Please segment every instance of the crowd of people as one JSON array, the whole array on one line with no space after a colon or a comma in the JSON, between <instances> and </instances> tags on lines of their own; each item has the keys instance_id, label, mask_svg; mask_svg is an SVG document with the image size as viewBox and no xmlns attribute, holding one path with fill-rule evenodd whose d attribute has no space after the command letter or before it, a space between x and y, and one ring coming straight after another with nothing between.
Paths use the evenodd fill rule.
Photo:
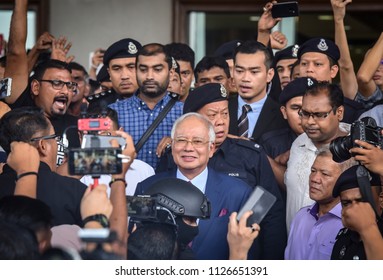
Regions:
<instances>
[{"instance_id":1,"label":"crowd of people","mask_svg":"<svg viewBox=\"0 0 383 280\"><path fill-rule=\"evenodd\" d=\"M271 31L282 19L271 16L272 1L265 5L257 26L257 36L254 40L225 42L214 52L195 63L194 51L185 43L156 43L142 44L136 39L122 38L105 49L94 50L90 69L78 64L70 54L71 43L64 37L57 38L47 32L41 35L32 50L26 50L28 0L15 0L5 56L0 58L1 78L12 78L11 94L0 101L0 259L195 259L199 260L256 259L264 260L383 259L383 193L381 185L383 149L383 32L367 53L359 69L355 71L344 26L347 7L353 0L329 0L333 11L335 28L334 40L321 37L312 38L299 45L294 42L289 46L283 33ZM273 205L261 221L251 223L256 207L238 218L238 213L259 186L273 197ZM105 156L114 165L109 173L99 167ZM129 214L126 196L134 196L136 210ZM85 152L73 160L67 155L73 150ZM96 151L104 156L90 164ZM102 237L96 233L106 229L108 234ZM109 136L107 145L100 140ZM73 175L72 168L81 171Z\"/></svg>"}]
</instances>

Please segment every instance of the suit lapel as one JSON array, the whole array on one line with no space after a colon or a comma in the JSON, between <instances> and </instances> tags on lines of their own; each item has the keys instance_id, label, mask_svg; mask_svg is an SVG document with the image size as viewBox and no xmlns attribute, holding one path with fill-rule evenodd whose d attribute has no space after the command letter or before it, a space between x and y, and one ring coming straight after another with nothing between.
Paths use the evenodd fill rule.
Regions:
<instances>
[{"instance_id":1,"label":"suit lapel","mask_svg":"<svg viewBox=\"0 0 383 280\"><path fill-rule=\"evenodd\" d=\"M257 139L263 134L268 127L274 120L278 113L279 112L275 112L275 107L273 102L269 96L268 96L263 106L260 114L256 124L253 131L252 138L256 140Z\"/></svg>"},{"instance_id":2,"label":"suit lapel","mask_svg":"<svg viewBox=\"0 0 383 280\"><path fill-rule=\"evenodd\" d=\"M238 104L238 94L234 94L229 97L229 114L230 118L229 129L229 133L234 135L238 135L238 122L237 118Z\"/></svg>"},{"instance_id":3,"label":"suit lapel","mask_svg":"<svg viewBox=\"0 0 383 280\"><path fill-rule=\"evenodd\" d=\"M200 220L199 226L199 230L200 234L195 240L196 243L203 244L204 240L208 234L207 234L210 230L214 230L213 225L214 225L214 221L218 216L220 211L221 201L220 201L222 197L221 193L221 189L218 187L221 183L220 178L216 176L216 174L210 167L208 170L208 176L206 186L205 194L209 200L211 204L211 220Z\"/></svg>"}]
</instances>

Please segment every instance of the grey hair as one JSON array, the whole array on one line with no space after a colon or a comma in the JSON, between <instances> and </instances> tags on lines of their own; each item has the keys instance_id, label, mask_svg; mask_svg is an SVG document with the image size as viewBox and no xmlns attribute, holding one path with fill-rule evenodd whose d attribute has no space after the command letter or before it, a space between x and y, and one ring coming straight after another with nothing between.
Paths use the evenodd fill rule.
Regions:
<instances>
[{"instance_id":1,"label":"grey hair","mask_svg":"<svg viewBox=\"0 0 383 280\"><path fill-rule=\"evenodd\" d=\"M352 158L349 159L340 163L336 162L338 165L341 171L341 173L348 169L349 168L357 164L357 161L356 161ZM332 154L329 148L329 145L324 145L323 147L319 148L316 152L316 157L322 156L323 157L331 157L332 159Z\"/></svg>"},{"instance_id":2,"label":"grey hair","mask_svg":"<svg viewBox=\"0 0 383 280\"><path fill-rule=\"evenodd\" d=\"M216 134L215 133L214 128L210 121L204 116L198 113L192 112L180 116L174 123L171 132L171 138L174 139L176 128L186 119L192 117L194 117L202 121L208 129L209 141L211 143L215 143Z\"/></svg>"}]
</instances>

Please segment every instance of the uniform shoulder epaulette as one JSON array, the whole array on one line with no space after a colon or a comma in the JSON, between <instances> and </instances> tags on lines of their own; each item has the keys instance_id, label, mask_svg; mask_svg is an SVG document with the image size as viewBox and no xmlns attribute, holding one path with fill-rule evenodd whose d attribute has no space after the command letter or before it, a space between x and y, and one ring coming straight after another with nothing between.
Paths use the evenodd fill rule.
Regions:
<instances>
[{"instance_id":1,"label":"uniform shoulder epaulette","mask_svg":"<svg viewBox=\"0 0 383 280\"><path fill-rule=\"evenodd\" d=\"M344 235L348 232L348 228L341 228L336 237L336 240L343 235Z\"/></svg>"},{"instance_id":2,"label":"uniform shoulder epaulette","mask_svg":"<svg viewBox=\"0 0 383 280\"><path fill-rule=\"evenodd\" d=\"M258 152L260 152L262 148L259 144L254 142L250 140L237 139L236 144L237 142L237 145L248 148L249 149L254 150Z\"/></svg>"}]
</instances>

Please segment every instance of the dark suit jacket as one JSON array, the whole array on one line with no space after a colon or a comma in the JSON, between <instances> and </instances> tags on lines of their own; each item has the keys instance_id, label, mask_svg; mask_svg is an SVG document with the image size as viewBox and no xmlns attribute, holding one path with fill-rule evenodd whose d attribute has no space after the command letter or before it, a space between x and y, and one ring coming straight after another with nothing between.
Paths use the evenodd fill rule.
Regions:
<instances>
[{"instance_id":1,"label":"dark suit jacket","mask_svg":"<svg viewBox=\"0 0 383 280\"><path fill-rule=\"evenodd\" d=\"M229 249L227 241L227 234L229 218L230 214L235 211L238 212L249 196L251 192L251 188L241 180L229 176L215 171L209 167L205 194L211 203L211 215L210 219L204 220L199 220L199 233L193 241L192 248L195 253L196 259L211 259L215 260L222 259L228 259L229 255ZM138 184L135 195L143 194L156 180L171 177L176 177L176 171L158 173Z\"/></svg>"},{"instance_id":2,"label":"dark suit jacket","mask_svg":"<svg viewBox=\"0 0 383 280\"><path fill-rule=\"evenodd\" d=\"M264 104L256 124L252 136L251 136L255 142L258 142L261 136L266 132L277 129L289 127L280 110L280 105L273 100L269 95ZM230 116L229 133L234 135L238 135L238 122L237 118L238 104L238 95L232 95L229 99L229 112Z\"/></svg>"}]
</instances>

